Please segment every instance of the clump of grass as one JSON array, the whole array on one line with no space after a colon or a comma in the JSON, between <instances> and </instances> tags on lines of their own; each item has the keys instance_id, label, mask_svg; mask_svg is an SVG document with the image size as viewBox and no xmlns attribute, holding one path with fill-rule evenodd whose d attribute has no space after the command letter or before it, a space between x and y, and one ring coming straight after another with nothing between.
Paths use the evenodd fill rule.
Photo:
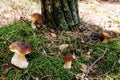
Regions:
<instances>
[{"instance_id":1,"label":"clump of grass","mask_svg":"<svg viewBox=\"0 0 120 80\"><path fill-rule=\"evenodd\" d=\"M0 29L0 67L1 65L0 72L0 76L2 76L6 78L8 80L17 80L22 79L22 80L26 79L29 80L33 80L36 78L42 79L44 78L46 80L49 78L53 80L61 79L62 80L71 80L76 76L72 74L72 73L76 74L81 72L81 67L80 63L88 64L90 65L98 58L104 53L105 49L107 49L106 55L99 61L95 64L98 65L96 74L99 75L104 75L104 74L112 69L115 69L111 71L110 74L115 74L113 75L120 73L120 68L118 62L117 64L118 58L118 56L120 52L120 41L116 39L112 39L108 44L104 44L100 42L96 45L97 44L92 45L88 45L84 44L79 41L81 37L79 35L75 37L73 34L69 34L65 33L65 34L57 38L52 38L52 40L50 40L47 33L49 33L49 30L40 31L34 30L31 27L29 22L20 22L10 25L8 25ZM10 52L9 48L8 48L11 43L15 42L18 41L24 41L30 43L33 47L33 52L27 55L26 56L30 64L29 65L27 69L20 69L12 65L11 65L10 61L14 53ZM72 69L68 70L64 69L63 66L64 62L62 58L69 50L77 50L77 57L78 57L72 64ZM82 57L82 55L88 52L89 49L93 49L93 51L90 55L94 58L91 60L86 59L83 55ZM57 49L57 46L61 44L69 44L69 47L61 52ZM3 64L8 64L6 68L10 70L5 74L4 75L4 71L7 69L2 67L4 67ZM55 54L60 52L62 54L55 56L51 56L48 54L53 53ZM81 53L81 49L79 48L82 44L83 48L83 53ZM46 54L47 55L43 55L44 52L45 50Z\"/></svg>"}]
</instances>

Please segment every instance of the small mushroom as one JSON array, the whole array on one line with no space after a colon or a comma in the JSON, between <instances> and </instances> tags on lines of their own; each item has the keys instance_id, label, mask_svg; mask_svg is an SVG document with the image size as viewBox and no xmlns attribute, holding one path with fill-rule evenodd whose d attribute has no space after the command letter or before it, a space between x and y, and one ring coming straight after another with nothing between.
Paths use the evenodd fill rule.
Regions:
<instances>
[{"instance_id":1,"label":"small mushroom","mask_svg":"<svg viewBox=\"0 0 120 80\"><path fill-rule=\"evenodd\" d=\"M11 63L16 66L20 68L27 68L27 67L29 63L28 63L26 58L25 55L31 53L32 49L32 46L29 44L25 42L16 42L12 43L9 47L10 51L15 52L15 53L11 60Z\"/></svg>"},{"instance_id":2,"label":"small mushroom","mask_svg":"<svg viewBox=\"0 0 120 80\"><path fill-rule=\"evenodd\" d=\"M113 31L109 30L103 30L102 33L104 37L104 41L103 39L102 43L108 43L110 38L114 38L117 37L117 33Z\"/></svg>"},{"instance_id":3,"label":"small mushroom","mask_svg":"<svg viewBox=\"0 0 120 80\"><path fill-rule=\"evenodd\" d=\"M31 25L33 29L36 29L41 27L42 25L42 15L38 13L34 13L30 16L32 17L32 21Z\"/></svg>"},{"instance_id":4,"label":"small mushroom","mask_svg":"<svg viewBox=\"0 0 120 80\"><path fill-rule=\"evenodd\" d=\"M63 58L63 59L65 62L63 66L65 69L70 69L71 67L72 62L76 57L75 53L70 53L70 52L66 54Z\"/></svg>"}]
</instances>

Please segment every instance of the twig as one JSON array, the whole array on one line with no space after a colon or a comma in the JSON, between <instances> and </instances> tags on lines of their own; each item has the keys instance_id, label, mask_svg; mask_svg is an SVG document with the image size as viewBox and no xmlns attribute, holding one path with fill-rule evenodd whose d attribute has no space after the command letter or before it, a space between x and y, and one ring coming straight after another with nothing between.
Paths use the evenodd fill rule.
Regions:
<instances>
[{"instance_id":1,"label":"twig","mask_svg":"<svg viewBox=\"0 0 120 80\"><path fill-rule=\"evenodd\" d=\"M0 68L6 66L8 66L8 63L7 63L0 65Z\"/></svg>"},{"instance_id":2,"label":"twig","mask_svg":"<svg viewBox=\"0 0 120 80\"><path fill-rule=\"evenodd\" d=\"M51 77L51 75L47 75L42 77L39 79L41 80L45 79L43 78Z\"/></svg>"},{"instance_id":3,"label":"twig","mask_svg":"<svg viewBox=\"0 0 120 80\"><path fill-rule=\"evenodd\" d=\"M76 76L78 74L72 73L74 72L69 71L72 75Z\"/></svg>"},{"instance_id":4,"label":"twig","mask_svg":"<svg viewBox=\"0 0 120 80\"><path fill-rule=\"evenodd\" d=\"M89 73L93 66L102 58L103 58L106 53L107 49L105 49L104 54L101 56L95 61L90 65L92 66L89 66L87 71L86 75L87 77Z\"/></svg>"},{"instance_id":5,"label":"twig","mask_svg":"<svg viewBox=\"0 0 120 80\"><path fill-rule=\"evenodd\" d=\"M105 53L97 59L93 64L91 64L90 68L91 68L102 58L103 58L106 53L107 49L103 52Z\"/></svg>"}]
</instances>

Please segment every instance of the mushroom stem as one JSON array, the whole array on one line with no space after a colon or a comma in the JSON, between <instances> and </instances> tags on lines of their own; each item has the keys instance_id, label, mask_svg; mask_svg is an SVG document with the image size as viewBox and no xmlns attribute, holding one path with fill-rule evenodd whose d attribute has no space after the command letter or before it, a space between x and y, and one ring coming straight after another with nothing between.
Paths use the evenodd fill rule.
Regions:
<instances>
[{"instance_id":1,"label":"mushroom stem","mask_svg":"<svg viewBox=\"0 0 120 80\"><path fill-rule=\"evenodd\" d=\"M11 63L15 65L20 68L27 68L28 64L27 60L24 55L20 55L17 53L15 53L11 60Z\"/></svg>"},{"instance_id":2,"label":"mushroom stem","mask_svg":"<svg viewBox=\"0 0 120 80\"><path fill-rule=\"evenodd\" d=\"M71 68L72 61L68 61L70 62L65 62L65 64L63 66L64 68L69 69Z\"/></svg>"},{"instance_id":3,"label":"mushroom stem","mask_svg":"<svg viewBox=\"0 0 120 80\"><path fill-rule=\"evenodd\" d=\"M106 38L106 36L102 42L103 43L108 43L109 39L110 38Z\"/></svg>"},{"instance_id":4,"label":"mushroom stem","mask_svg":"<svg viewBox=\"0 0 120 80\"><path fill-rule=\"evenodd\" d=\"M35 21L32 21L31 25L33 29L36 29Z\"/></svg>"}]
</instances>

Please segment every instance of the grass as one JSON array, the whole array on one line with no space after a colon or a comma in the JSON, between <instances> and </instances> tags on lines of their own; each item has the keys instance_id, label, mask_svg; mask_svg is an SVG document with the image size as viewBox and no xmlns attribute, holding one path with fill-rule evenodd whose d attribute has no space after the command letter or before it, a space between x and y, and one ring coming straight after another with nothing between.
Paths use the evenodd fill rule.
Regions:
<instances>
[{"instance_id":1,"label":"grass","mask_svg":"<svg viewBox=\"0 0 120 80\"><path fill-rule=\"evenodd\" d=\"M120 72L120 64L117 63L118 59L118 55L120 54L120 40L116 39L111 39L109 43L107 44L103 44L100 42L96 43L98 44L89 45L81 43L80 38L83 38L77 33L81 34L79 33L71 32L71 34L66 33L59 37L55 38L50 35L49 36L50 30L33 30L31 27L29 22L20 22L14 24L5 26L2 28L0 28L0 76L5 78L7 80L34 80L37 78L47 80L51 79L52 80L71 80L76 77L71 73L77 74L81 72L81 67L80 63L88 64L90 65L104 53L107 48L107 50L105 56L95 64L97 67L96 72L91 75L94 76L102 76L106 73L110 71L109 75L118 75ZM12 43L17 41L24 41L29 43L33 46L33 50L31 54L26 55L27 60L29 61L29 65L27 69L20 69L14 66L10 63L10 61L14 53L9 50L8 46ZM64 60L63 62L62 58L69 50L77 50L77 58L72 64L72 68L69 70L63 68ZM62 51L62 52L57 49L57 45L58 46L65 43L71 45L66 49ZM91 49L94 51L91 53L92 59L90 60L88 60L85 56L89 49ZM47 55L48 56L43 55L44 51L46 51ZM83 48L81 53L81 51L79 47L82 46ZM51 53L55 55L51 57ZM9 69L6 73L4 72L8 69ZM60 55L56 55L59 53L61 53ZM75 35L79 35L77 36L75 38Z\"/></svg>"}]
</instances>

